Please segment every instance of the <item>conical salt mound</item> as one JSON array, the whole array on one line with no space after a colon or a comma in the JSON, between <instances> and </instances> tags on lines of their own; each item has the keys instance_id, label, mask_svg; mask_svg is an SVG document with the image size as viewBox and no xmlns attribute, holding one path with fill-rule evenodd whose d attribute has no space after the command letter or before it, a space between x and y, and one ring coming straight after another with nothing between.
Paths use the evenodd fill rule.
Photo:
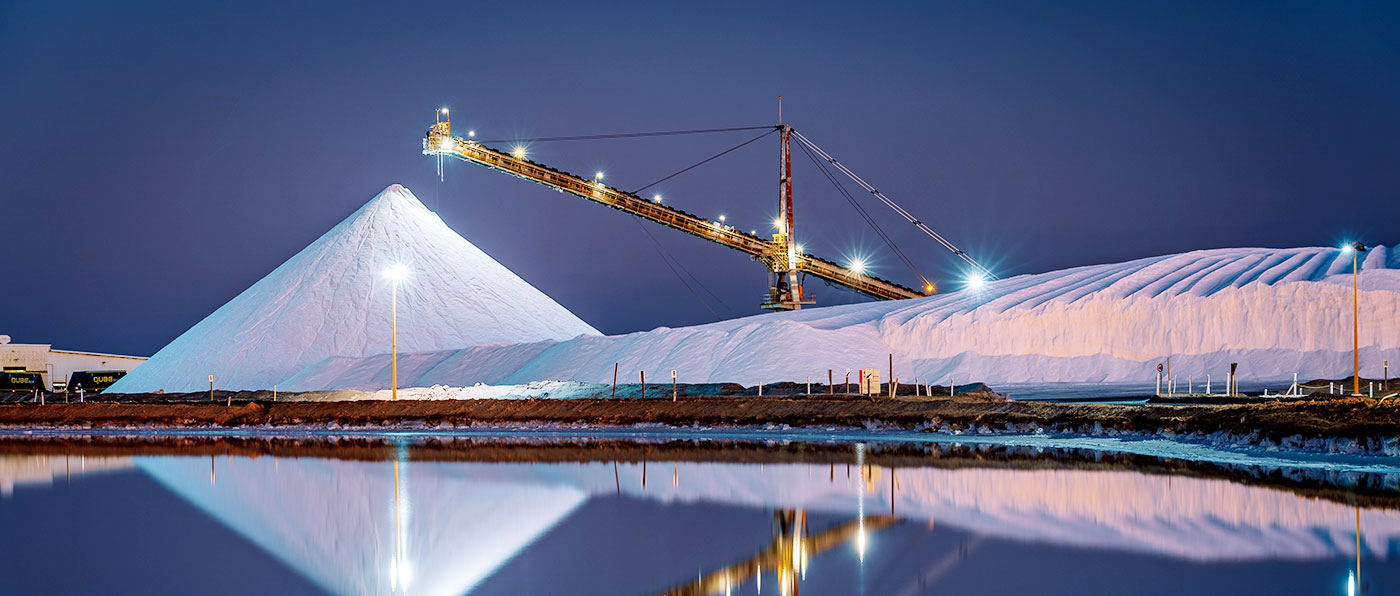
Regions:
<instances>
[{"instance_id":1,"label":"conical salt mound","mask_svg":"<svg viewBox=\"0 0 1400 596\"><path fill-rule=\"evenodd\" d=\"M208 388L208 374L219 389L268 389L297 371L329 357L360 357L390 352L392 282L383 275L390 266L403 265L409 272L398 288L398 351L423 352L489 345L565 339L598 332L460 236L403 187L395 183L305 249L170 343L108 390L118 393L199 391Z\"/></svg>"}]
</instances>

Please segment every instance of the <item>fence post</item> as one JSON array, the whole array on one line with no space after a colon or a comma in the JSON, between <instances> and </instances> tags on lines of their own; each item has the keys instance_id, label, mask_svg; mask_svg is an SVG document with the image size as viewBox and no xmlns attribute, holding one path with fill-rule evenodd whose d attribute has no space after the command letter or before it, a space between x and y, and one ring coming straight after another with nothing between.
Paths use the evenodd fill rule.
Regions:
<instances>
[{"instance_id":1,"label":"fence post","mask_svg":"<svg viewBox=\"0 0 1400 596\"><path fill-rule=\"evenodd\" d=\"M828 381L829 388L828 395L834 395L834 373L832 368L828 370L829 382Z\"/></svg>"},{"instance_id":2,"label":"fence post","mask_svg":"<svg viewBox=\"0 0 1400 596\"><path fill-rule=\"evenodd\" d=\"M644 399L646 398L646 391L645 370L640 371L641 389L641 398Z\"/></svg>"},{"instance_id":3,"label":"fence post","mask_svg":"<svg viewBox=\"0 0 1400 596\"><path fill-rule=\"evenodd\" d=\"M612 391L611 398L614 399L616 398L616 390L618 371L618 363L615 363L613 379L612 387Z\"/></svg>"},{"instance_id":4,"label":"fence post","mask_svg":"<svg viewBox=\"0 0 1400 596\"><path fill-rule=\"evenodd\" d=\"M678 392L677 379L677 372L675 369L671 369L671 374L673 382L673 402L677 401Z\"/></svg>"}]
</instances>

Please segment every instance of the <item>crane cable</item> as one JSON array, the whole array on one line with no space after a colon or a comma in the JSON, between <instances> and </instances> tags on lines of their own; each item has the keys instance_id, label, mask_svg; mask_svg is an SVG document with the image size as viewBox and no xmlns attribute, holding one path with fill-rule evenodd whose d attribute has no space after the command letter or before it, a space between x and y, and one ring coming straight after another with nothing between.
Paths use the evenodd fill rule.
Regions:
<instances>
[{"instance_id":1,"label":"crane cable","mask_svg":"<svg viewBox=\"0 0 1400 596\"><path fill-rule=\"evenodd\" d=\"M853 172L800 133L794 130L792 134L804 145L809 147L824 159L901 216L973 267L990 280L1000 279L987 268L979 263L953 244L882 193L866 182Z\"/></svg>"},{"instance_id":2,"label":"crane cable","mask_svg":"<svg viewBox=\"0 0 1400 596\"><path fill-rule=\"evenodd\" d=\"M767 129L776 128L772 125L760 126L719 128L665 131L603 134L591 135L506 139L498 139L479 141L481 143L544 142L561 141L611 139L645 137L715 133Z\"/></svg>"},{"instance_id":3,"label":"crane cable","mask_svg":"<svg viewBox=\"0 0 1400 596\"><path fill-rule=\"evenodd\" d=\"M698 292L696 292L676 268L677 266L727 311L732 315L734 311L688 270L681 263L673 254L666 250L642 222L640 217L634 216L634 220L651 241L654 248L667 266L692 295L718 320L720 316Z\"/></svg>"},{"instance_id":4,"label":"crane cable","mask_svg":"<svg viewBox=\"0 0 1400 596\"><path fill-rule=\"evenodd\" d=\"M893 241L870 215L840 183L824 164L819 161L814 153L800 142L798 145L822 174L852 206L866 222L915 276L923 281L925 289L932 285L907 256Z\"/></svg>"},{"instance_id":5,"label":"crane cable","mask_svg":"<svg viewBox=\"0 0 1400 596\"><path fill-rule=\"evenodd\" d=\"M649 184L632 191L631 194L638 194L656 185L687 172L720 157L761 139L777 131L777 127L769 127L771 130L751 139L705 159Z\"/></svg>"}]
</instances>

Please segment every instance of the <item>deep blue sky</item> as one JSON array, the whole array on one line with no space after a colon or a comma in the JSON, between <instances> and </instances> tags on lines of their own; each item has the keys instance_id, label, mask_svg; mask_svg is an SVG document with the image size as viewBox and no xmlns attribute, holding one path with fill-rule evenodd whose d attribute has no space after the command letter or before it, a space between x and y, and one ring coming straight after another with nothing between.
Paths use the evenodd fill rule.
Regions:
<instances>
[{"instance_id":1,"label":"deep blue sky","mask_svg":"<svg viewBox=\"0 0 1400 596\"><path fill-rule=\"evenodd\" d=\"M696 298L663 263L650 239L626 215L458 162L441 185L418 145L438 106L452 107L454 124L496 138L772 124L781 93L787 121L1004 276L1212 247L1328 245L1350 237L1391 245L1400 213L1400 5L1393 3L836 3L441 4L105 2L0 2L0 213L7 256L0 334L75 349L150 354L271 270L392 182L404 183L468 239L595 326L611 334L758 312L765 270L742 255L654 225L650 231L715 297ZM672 205L763 232L776 207L777 140L771 137L659 187ZM712 137L532 145L532 158L577 173L603 169L618 188L638 187L747 138L737 133ZM909 284L911 277L800 153L795 155L798 232L811 252L838 260L855 252L872 253L876 273ZM961 273L948 253L874 203L866 203L920 267L948 287ZM860 298L817 283L818 300L826 305Z\"/></svg>"}]
</instances>

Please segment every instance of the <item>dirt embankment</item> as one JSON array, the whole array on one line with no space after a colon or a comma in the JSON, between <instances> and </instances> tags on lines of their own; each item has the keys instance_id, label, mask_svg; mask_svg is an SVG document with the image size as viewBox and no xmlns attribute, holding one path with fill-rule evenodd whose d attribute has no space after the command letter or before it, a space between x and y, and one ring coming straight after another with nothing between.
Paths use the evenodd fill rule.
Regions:
<instances>
[{"instance_id":1,"label":"dirt embankment","mask_svg":"<svg viewBox=\"0 0 1400 596\"><path fill-rule=\"evenodd\" d=\"M1362 451L1392 449L1400 436L1400 402L1363 399L1300 400L1283 403L1196 406L1076 404L1003 401L972 397L933 399L810 399L725 397L670 400L594 399L285 402L209 403L94 403L40 406L29 404L0 406L0 426L47 427L61 426L98 427L154 426L159 427L335 426L515 424L532 422L603 425L656 423L680 426L762 426L771 424L805 427L880 425L934 431L997 432L1055 432L1088 434L1155 433L1167 436L1202 436L1222 434L1259 442L1270 441L1288 446L1297 441L1344 439L1355 440Z\"/></svg>"}]
</instances>

